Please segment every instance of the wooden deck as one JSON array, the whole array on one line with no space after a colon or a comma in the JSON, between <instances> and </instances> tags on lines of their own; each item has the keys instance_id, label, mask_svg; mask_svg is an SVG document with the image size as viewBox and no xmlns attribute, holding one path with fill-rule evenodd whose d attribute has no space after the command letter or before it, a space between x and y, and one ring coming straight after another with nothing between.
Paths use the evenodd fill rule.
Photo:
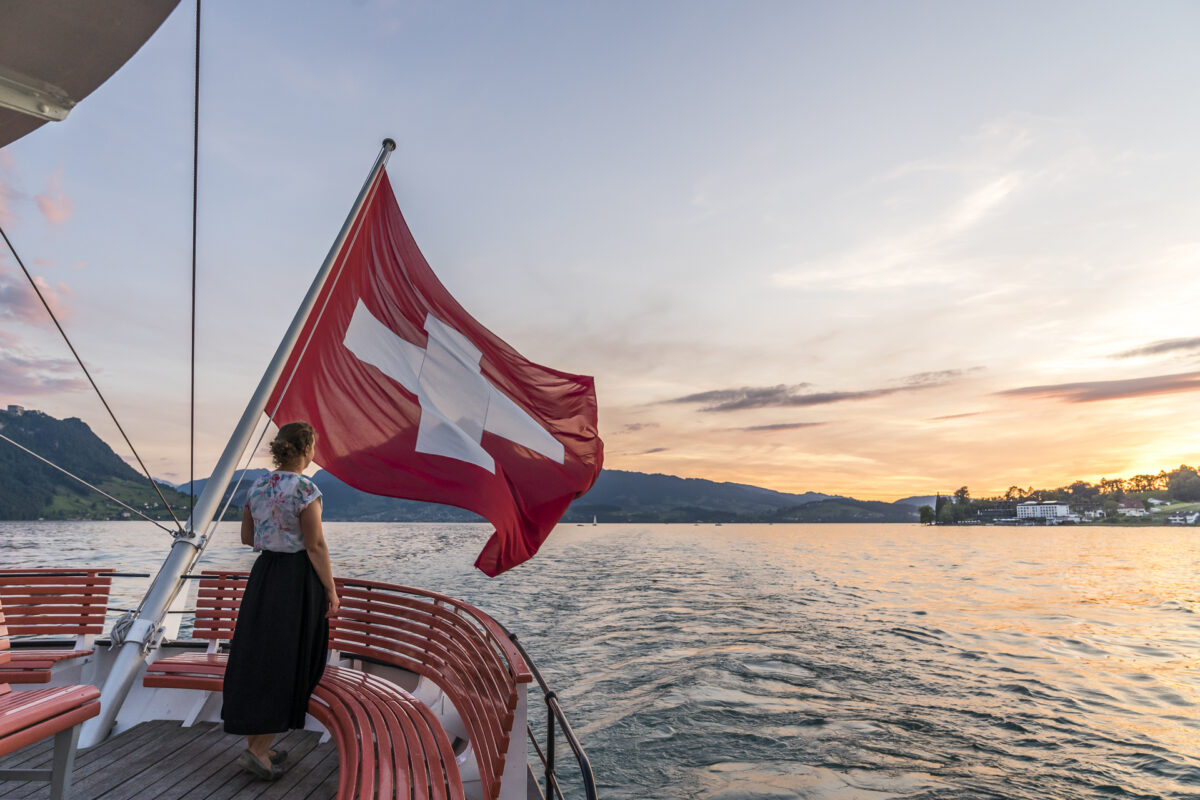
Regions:
<instances>
[{"instance_id":1,"label":"wooden deck","mask_svg":"<svg viewBox=\"0 0 1200 800\"><path fill-rule=\"evenodd\" d=\"M71 794L73 800L224 800L258 798L277 800L331 800L337 796L338 758L333 742L318 745L319 733L307 731L291 731L276 742L289 752L289 771L275 783L255 780L235 764L245 744L244 737L225 734L218 723L199 723L187 729L172 721L152 721L137 726L90 749L77 752ZM0 768L49 768L52 748L52 738L0 759ZM49 797L49 783L0 781L0 799L42 800Z\"/></svg>"}]
</instances>

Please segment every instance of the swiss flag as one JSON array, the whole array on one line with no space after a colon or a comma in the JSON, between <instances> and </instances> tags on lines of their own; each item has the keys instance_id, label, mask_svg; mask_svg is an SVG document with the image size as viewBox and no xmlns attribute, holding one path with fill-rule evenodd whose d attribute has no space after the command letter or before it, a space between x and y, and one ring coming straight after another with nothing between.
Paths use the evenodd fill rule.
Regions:
<instances>
[{"instance_id":1,"label":"swiss flag","mask_svg":"<svg viewBox=\"0 0 1200 800\"><path fill-rule=\"evenodd\" d=\"M306 419L318 430L317 463L344 482L369 493L449 504L477 512L496 527L474 565L492 577L532 557L573 499L590 489L602 466L603 446L597 431L597 408L593 378L560 372L530 362L471 317L438 281L418 248L401 213L385 172L375 181L266 407L277 424Z\"/></svg>"}]
</instances>

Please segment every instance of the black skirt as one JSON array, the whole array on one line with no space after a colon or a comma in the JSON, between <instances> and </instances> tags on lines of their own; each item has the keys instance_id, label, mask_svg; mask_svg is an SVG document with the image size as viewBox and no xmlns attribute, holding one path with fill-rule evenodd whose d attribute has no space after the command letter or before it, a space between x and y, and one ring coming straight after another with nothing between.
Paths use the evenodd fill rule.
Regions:
<instances>
[{"instance_id":1,"label":"black skirt","mask_svg":"<svg viewBox=\"0 0 1200 800\"><path fill-rule=\"evenodd\" d=\"M323 675L327 656L329 628L326 616L326 593L305 551L290 553L263 551L253 565L237 620L224 680L222 716L226 733L245 735L276 733L303 727L310 695Z\"/></svg>"}]
</instances>

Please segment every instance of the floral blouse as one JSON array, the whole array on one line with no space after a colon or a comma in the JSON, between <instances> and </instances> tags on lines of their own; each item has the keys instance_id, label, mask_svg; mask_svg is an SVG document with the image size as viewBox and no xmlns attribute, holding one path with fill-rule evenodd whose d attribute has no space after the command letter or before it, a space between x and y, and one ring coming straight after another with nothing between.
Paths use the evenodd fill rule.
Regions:
<instances>
[{"instance_id":1,"label":"floral blouse","mask_svg":"<svg viewBox=\"0 0 1200 800\"><path fill-rule=\"evenodd\" d=\"M250 511L254 521L254 551L269 550L279 552L298 552L306 549L302 537L300 523L300 513L322 494L310 479L297 473L286 471L274 471L255 481L248 492L246 506Z\"/></svg>"}]
</instances>

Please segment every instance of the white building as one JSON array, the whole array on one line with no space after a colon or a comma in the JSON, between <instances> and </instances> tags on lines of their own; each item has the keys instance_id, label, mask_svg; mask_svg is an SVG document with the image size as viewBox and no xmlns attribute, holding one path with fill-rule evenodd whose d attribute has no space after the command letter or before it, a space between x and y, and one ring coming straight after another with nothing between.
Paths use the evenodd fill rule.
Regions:
<instances>
[{"instance_id":1,"label":"white building","mask_svg":"<svg viewBox=\"0 0 1200 800\"><path fill-rule=\"evenodd\" d=\"M1031 519L1064 520L1070 516L1069 505L1061 502L1045 502L1027 501L1017 505L1017 519Z\"/></svg>"},{"instance_id":2,"label":"white building","mask_svg":"<svg viewBox=\"0 0 1200 800\"><path fill-rule=\"evenodd\" d=\"M1119 515L1134 517L1140 517L1147 516L1149 513L1145 508L1141 500L1134 498L1125 498L1120 501L1119 506L1117 510Z\"/></svg>"}]
</instances>

